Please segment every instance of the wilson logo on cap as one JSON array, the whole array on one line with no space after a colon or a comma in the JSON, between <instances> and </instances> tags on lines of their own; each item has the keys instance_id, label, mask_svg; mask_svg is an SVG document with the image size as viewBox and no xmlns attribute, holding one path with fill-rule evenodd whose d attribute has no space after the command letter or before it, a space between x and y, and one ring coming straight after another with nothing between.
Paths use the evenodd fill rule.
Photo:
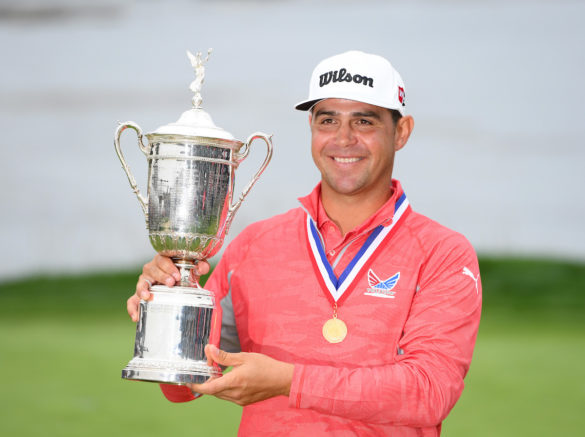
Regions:
<instances>
[{"instance_id":1,"label":"wilson logo on cap","mask_svg":"<svg viewBox=\"0 0 585 437\"><path fill-rule=\"evenodd\" d=\"M358 74L353 75L347 72L346 68L342 68L335 71L330 71L326 73L320 75L319 87L322 87L332 82L353 82L357 84L362 84L373 88L373 78L372 78Z\"/></svg>"}]
</instances>

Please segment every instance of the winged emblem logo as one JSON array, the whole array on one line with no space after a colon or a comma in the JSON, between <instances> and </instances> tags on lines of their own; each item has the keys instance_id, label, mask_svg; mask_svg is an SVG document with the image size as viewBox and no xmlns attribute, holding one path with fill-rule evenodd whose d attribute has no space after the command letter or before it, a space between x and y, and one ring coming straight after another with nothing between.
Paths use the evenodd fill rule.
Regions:
<instances>
[{"instance_id":1,"label":"winged emblem logo","mask_svg":"<svg viewBox=\"0 0 585 437\"><path fill-rule=\"evenodd\" d=\"M370 287L364 294L371 296L387 298L395 298L395 291L392 291L396 285L400 277L400 272L397 273L385 280L381 280L373 271L372 269L369 269L368 274L368 283Z\"/></svg>"}]
</instances>

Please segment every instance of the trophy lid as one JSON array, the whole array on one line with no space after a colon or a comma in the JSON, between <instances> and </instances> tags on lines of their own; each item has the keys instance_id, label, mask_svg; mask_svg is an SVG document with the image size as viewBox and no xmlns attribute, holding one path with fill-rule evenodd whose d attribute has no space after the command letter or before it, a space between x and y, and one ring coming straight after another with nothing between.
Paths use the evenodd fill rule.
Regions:
<instances>
[{"instance_id":1,"label":"trophy lid","mask_svg":"<svg viewBox=\"0 0 585 437\"><path fill-rule=\"evenodd\" d=\"M195 71L196 79L190 84L190 88L195 94L192 100L193 108L182 113L178 121L160 127L148 135L174 135L198 137L203 137L233 141L236 139L230 133L215 125L209 114L201 108L202 100L201 93L201 89L204 79L205 72L204 65L208 60L212 50L209 48L207 56L203 61L201 51L194 55L187 50L187 54Z\"/></svg>"},{"instance_id":2,"label":"trophy lid","mask_svg":"<svg viewBox=\"0 0 585 437\"><path fill-rule=\"evenodd\" d=\"M215 125L209 114L200 108L193 108L187 111L183 112L178 121L162 126L155 130L152 134L190 136L214 138L228 140L236 140L230 133Z\"/></svg>"}]
</instances>

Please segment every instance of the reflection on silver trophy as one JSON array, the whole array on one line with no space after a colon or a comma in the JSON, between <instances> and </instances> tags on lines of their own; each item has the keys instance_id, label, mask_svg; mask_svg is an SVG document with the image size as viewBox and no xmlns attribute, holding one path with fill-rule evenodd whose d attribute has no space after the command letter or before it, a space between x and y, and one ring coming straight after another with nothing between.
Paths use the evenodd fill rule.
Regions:
<instances>
[{"instance_id":1,"label":"reflection on silver trophy","mask_svg":"<svg viewBox=\"0 0 585 437\"><path fill-rule=\"evenodd\" d=\"M144 145L141 127L132 122L121 123L115 133L115 147L132 189L137 196L145 216L151 244L158 253L172 258L181 275L181 282L174 287L155 285L151 288L152 300L140 302L140 315L137 325L133 358L122 372L122 377L128 379L180 384L202 382L221 373L219 367L208 366L203 347L212 340L218 341L221 322L221 312L212 292L204 289L190 275L196 262L213 256L221 248L223 241L238 208L273 156L271 137L261 133L252 134L245 142L238 141L229 133L214 125L212 119L201 107L201 88L204 78L204 65L209 57L210 49L206 58L187 52L197 77L189 87L195 94L192 100L193 108L183 113L177 122L160 127L156 131L145 134L149 144ZM121 151L120 136L129 127L138 134L138 146L148 160L148 196L142 195ZM251 142L259 138L266 142L267 152L262 165L234 203L235 168L248 156Z\"/></svg>"}]
</instances>

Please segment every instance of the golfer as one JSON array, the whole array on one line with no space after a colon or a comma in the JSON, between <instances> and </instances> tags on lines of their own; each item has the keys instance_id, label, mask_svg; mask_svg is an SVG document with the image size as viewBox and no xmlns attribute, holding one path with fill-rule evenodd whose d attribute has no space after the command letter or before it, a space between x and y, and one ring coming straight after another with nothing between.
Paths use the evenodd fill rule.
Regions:
<instances>
[{"instance_id":1,"label":"golfer","mask_svg":"<svg viewBox=\"0 0 585 437\"><path fill-rule=\"evenodd\" d=\"M406 145L415 123L406 112L405 86L399 74L385 58L352 50L323 60L312 73L308 98L295 108L309 113L312 158L321 174L321 181L308 196L299 199L300 207L249 226L230 243L206 285L221 301L223 312L221 345L206 346L207 359L234 369L219 378L191 386L161 385L164 395L173 402L191 401L203 393L244 405L239 435L336 436L439 436L442 422L460 397L472 356L481 312L481 286L476 255L468 241L461 235L416 212L399 180L391 179L395 153ZM173 286L179 273L170 259L158 255L144 267L134 294L128 301L128 313L137 321L139 299L149 299L149 282ZM207 273L209 266L202 262L198 273Z\"/></svg>"}]
</instances>

